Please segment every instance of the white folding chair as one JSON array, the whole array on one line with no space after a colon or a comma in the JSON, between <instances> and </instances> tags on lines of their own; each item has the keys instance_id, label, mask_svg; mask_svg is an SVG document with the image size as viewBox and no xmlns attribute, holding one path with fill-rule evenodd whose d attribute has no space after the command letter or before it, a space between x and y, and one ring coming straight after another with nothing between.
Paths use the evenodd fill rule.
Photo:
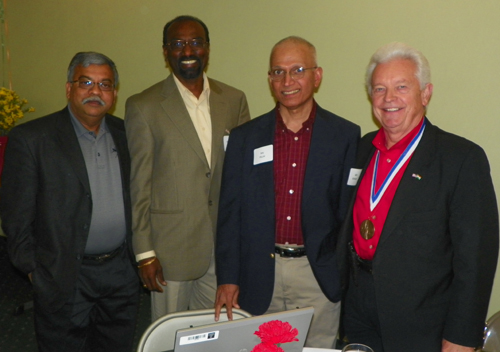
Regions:
<instances>
[{"instance_id":1,"label":"white folding chair","mask_svg":"<svg viewBox=\"0 0 500 352\"><path fill-rule=\"evenodd\" d=\"M497 312L487 320L484 332L484 339L483 346L482 350L486 352L491 352L500 351L500 312Z\"/></svg>"},{"instance_id":2,"label":"white folding chair","mask_svg":"<svg viewBox=\"0 0 500 352\"><path fill-rule=\"evenodd\" d=\"M137 352L160 352L172 350L174 349L176 330L215 323L214 318L215 309L205 309L203 310L193 310L174 313L165 315L154 322L149 326L143 334L139 342ZM233 318L234 320L253 316L244 310L233 308ZM219 322L228 321L225 308L222 308Z\"/></svg>"}]
</instances>

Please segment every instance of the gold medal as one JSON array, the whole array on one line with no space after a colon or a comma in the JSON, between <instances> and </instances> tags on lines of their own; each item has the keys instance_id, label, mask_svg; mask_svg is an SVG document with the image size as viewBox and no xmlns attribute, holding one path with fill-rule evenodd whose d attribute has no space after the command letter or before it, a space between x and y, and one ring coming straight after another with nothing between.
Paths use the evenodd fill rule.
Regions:
<instances>
[{"instance_id":1,"label":"gold medal","mask_svg":"<svg viewBox=\"0 0 500 352\"><path fill-rule=\"evenodd\" d=\"M373 222L370 220L364 220L361 224L360 229L360 233L362 237L366 240L367 240L371 239L374 235L375 228Z\"/></svg>"}]
</instances>

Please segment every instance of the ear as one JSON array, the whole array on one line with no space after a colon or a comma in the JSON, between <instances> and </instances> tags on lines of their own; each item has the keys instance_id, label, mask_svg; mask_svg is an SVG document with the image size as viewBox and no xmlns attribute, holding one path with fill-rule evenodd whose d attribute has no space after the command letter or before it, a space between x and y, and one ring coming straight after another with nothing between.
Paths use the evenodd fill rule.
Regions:
<instances>
[{"instance_id":1,"label":"ear","mask_svg":"<svg viewBox=\"0 0 500 352\"><path fill-rule=\"evenodd\" d=\"M70 97L71 88L73 83L67 82L66 85L66 96L68 100Z\"/></svg>"},{"instance_id":2,"label":"ear","mask_svg":"<svg viewBox=\"0 0 500 352\"><path fill-rule=\"evenodd\" d=\"M425 108L429 103L432 95L433 89L433 85L430 83L428 83L422 91L421 96L422 104Z\"/></svg>"},{"instance_id":3,"label":"ear","mask_svg":"<svg viewBox=\"0 0 500 352\"><path fill-rule=\"evenodd\" d=\"M314 71L315 83L315 88L318 88L322 80L323 73L323 69L320 67L319 67Z\"/></svg>"}]
</instances>

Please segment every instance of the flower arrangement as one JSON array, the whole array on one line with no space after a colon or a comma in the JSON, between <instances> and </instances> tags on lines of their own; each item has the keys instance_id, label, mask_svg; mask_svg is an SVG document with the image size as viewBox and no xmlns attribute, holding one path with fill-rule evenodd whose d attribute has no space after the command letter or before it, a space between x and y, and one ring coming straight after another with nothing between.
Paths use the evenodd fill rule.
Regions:
<instances>
[{"instance_id":1,"label":"flower arrangement","mask_svg":"<svg viewBox=\"0 0 500 352\"><path fill-rule=\"evenodd\" d=\"M25 105L29 102L25 99L22 99L13 91L3 87L0 87L0 135L7 135L9 131L13 128L18 120L24 117L24 114L35 111L34 107L26 108L25 109Z\"/></svg>"},{"instance_id":2,"label":"flower arrangement","mask_svg":"<svg viewBox=\"0 0 500 352\"><path fill-rule=\"evenodd\" d=\"M284 350L280 347L282 343L286 343L290 342L299 341L296 337L298 334L298 330L292 327L288 322L284 322L277 320L273 320L260 325L258 330L254 334L260 337L261 343L255 346L251 352L284 352Z\"/></svg>"}]
</instances>

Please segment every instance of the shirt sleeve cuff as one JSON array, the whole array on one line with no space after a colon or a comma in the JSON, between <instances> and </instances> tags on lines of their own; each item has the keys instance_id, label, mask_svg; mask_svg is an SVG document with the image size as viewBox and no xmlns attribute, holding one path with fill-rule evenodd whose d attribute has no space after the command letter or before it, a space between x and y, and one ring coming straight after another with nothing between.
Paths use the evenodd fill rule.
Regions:
<instances>
[{"instance_id":1,"label":"shirt sleeve cuff","mask_svg":"<svg viewBox=\"0 0 500 352\"><path fill-rule=\"evenodd\" d=\"M141 253L136 255L136 261L138 262L144 259L151 258L151 257L155 257L156 255L154 250L152 250L147 252Z\"/></svg>"}]
</instances>

